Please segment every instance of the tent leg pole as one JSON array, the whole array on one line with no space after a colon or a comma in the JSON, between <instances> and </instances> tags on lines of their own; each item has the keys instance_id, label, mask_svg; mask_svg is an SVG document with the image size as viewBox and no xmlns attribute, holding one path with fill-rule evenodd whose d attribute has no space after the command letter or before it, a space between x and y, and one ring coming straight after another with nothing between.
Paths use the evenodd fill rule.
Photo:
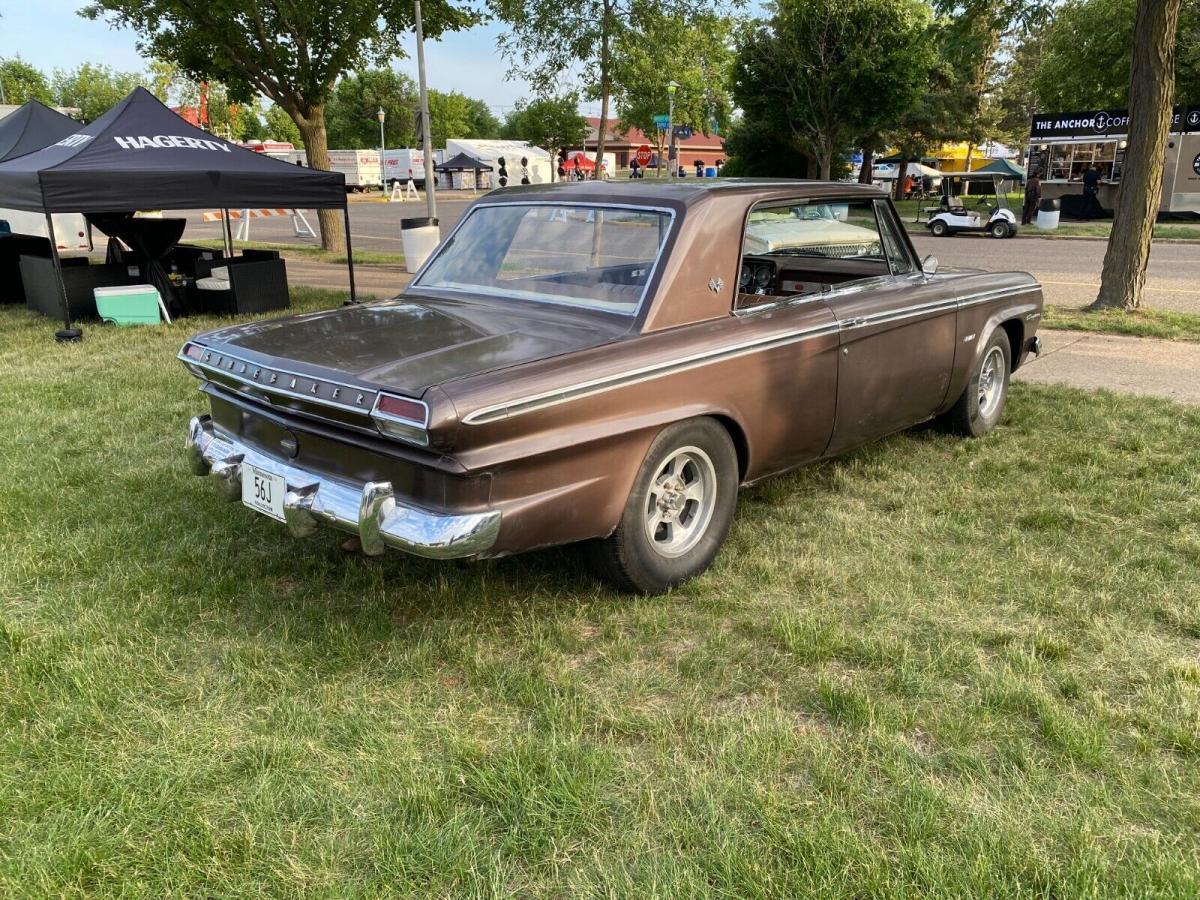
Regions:
<instances>
[{"instance_id":1,"label":"tent leg pole","mask_svg":"<svg viewBox=\"0 0 1200 900\"><path fill-rule=\"evenodd\" d=\"M351 230L348 203L343 207L344 217L344 226L346 242L348 271L351 303L358 303L355 280L352 247Z\"/></svg>"},{"instance_id":2,"label":"tent leg pole","mask_svg":"<svg viewBox=\"0 0 1200 900\"><path fill-rule=\"evenodd\" d=\"M69 302L62 270L61 261L58 253L56 235L51 214L47 212L45 216L47 227L52 260L63 309L64 325L63 329L56 331L55 338L57 342L75 342L82 339L82 331L76 328L72 328L69 307Z\"/></svg>"},{"instance_id":3,"label":"tent leg pole","mask_svg":"<svg viewBox=\"0 0 1200 900\"><path fill-rule=\"evenodd\" d=\"M223 226L222 233L224 245L224 250L226 258L232 258L233 254L233 247L232 234L229 219L229 211L227 208L222 210L222 218Z\"/></svg>"}]
</instances>

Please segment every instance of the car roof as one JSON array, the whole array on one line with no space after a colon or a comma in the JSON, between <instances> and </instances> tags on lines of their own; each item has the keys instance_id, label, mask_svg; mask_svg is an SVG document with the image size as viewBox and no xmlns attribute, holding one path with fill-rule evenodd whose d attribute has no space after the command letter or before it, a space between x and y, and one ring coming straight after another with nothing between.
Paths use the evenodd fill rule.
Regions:
<instances>
[{"instance_id":1,"label":"car roof","mask_svg":"<svg viewBox=\"0 0 1200 900\"><path fill-rule=\"evenodd\" d=\"M634 180L563 182L509 186L489 192L486 196L488 200L547 200L614 201L637 205L663 203L690 205L717 194L761 195L774 198L785 192L790 196L799 198L836 196L887 197L887 190L876 186L854 183L800 179L734 178L712 179L658 179L651 177Z\"/></svg>"}]
</instances>

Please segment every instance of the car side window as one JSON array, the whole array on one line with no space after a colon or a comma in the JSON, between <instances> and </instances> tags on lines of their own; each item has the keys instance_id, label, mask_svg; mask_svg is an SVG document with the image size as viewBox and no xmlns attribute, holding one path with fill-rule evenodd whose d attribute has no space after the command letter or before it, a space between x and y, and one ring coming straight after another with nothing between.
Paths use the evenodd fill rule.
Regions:
<instances>
[{"instance_id":1,"label":"car side window","mask_svg":"<svg viewBox=\"0 0 1200 900\"><path fill-rule=\"evenodd\" d=\"M744 309L778 298L820 292L842 283L889 274L891 269L880 232L879 219L872 199L807 198L756 207L748 214L743 242L741 270L739 274L737 308Z\"/></svg>"},{"instance_id":2,"label":"car side window","mask_svg":"<svg viewBox=\"0 0 1200 900\"><path fill-rule=\"evenodd\" d=\"M880 199L874 201L884 251L891 267L892 274L899 275L910 274L916 270L916 264L899 231L900 227L893 209L886 200Z\"/></svg>"}]
</instances>

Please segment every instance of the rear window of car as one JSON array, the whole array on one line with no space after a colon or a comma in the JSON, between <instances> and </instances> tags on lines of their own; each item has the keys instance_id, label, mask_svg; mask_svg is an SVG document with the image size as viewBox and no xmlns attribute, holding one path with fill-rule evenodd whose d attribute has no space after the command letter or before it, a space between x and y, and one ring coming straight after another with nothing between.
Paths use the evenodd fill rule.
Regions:
<instances>
[{"instance_id":1,"label":"rear window of car","mask_svg":"<svg viewBox=\"0 0 1200 900\"><path fill-rule=\"evenodd\" d=\"M583 204L499 204L475 207L414 283L414 287L551 303L632 315L638 309L670 228L671 214L663 210Z\"/></svg>"}]
</instances>

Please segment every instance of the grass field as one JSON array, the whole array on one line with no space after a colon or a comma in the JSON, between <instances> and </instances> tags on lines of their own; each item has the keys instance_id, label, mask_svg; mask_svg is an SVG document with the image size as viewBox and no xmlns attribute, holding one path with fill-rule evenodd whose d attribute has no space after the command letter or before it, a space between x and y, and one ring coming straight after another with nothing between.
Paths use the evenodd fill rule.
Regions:
<instances>
[{"instance_id":1,"label":"grass field","mask_svg":"<svg viewBox=\"0 0 1200 900\"><path fill-rule=\"evenodd\" d=\"M1079 330L1142 337L1195 342L1200 340L1200 315L1165 310L1144 308L1131 312L1112 310L1088 312L1081 309L1051 305L1046 307L1042 323L1044 328Z\"/></svg>"},{"instance_id":2,"label":"grass field","mask_svg":"<svg viewBox=\"0 0 1200 900\"><path fill-rule=\"evenodd\" d=\"M843 897L1198 897L1200 880L1200 411L1155 401L1018 385L999 431L976 443L919 430L744 492L728 547L705 577L661 599L629 599L594 583L570 549L463 568L391 555L376 561L343 554L332 532L297 543L273 522L218 499L211 485L188 474L180 451L184 424L203 401L173 355L197 322L123 330L90 326L80 346L54 345L52 322L5 308L0 324L0 896ZM306 293L300 306L331 305L332 297Z\"/></svg>"}]
</instances>

